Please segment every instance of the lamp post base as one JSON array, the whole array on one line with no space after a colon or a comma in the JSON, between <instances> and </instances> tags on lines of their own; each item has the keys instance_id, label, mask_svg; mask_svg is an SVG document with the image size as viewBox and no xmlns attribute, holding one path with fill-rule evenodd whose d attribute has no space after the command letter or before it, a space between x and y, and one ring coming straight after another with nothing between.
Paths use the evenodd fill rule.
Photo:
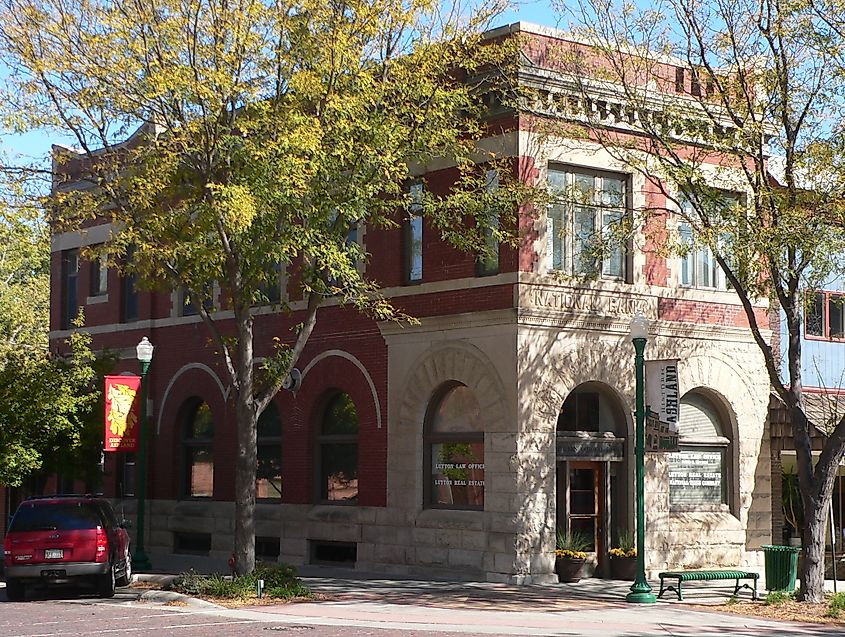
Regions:
<instances>
[{"instance_id":1,"label":"lamp post base","mask_svg":"<svg viewBox=\"0 0 845 637\"><path fill-rule=\"evenodd\" d=\"M132 568L133 572L148 571L152 569L151 564L149 559L145 552L140 551L133 555L131 560Z\"/></svg>"},{"instance_id":2,"label":"lamp post base","mask_svg":"<svg viewBox=\"0 0 845 637\"><path fill-rule=\"evenodd\" d=\"M638 603L651 604L656 602L656 598L650 586L647 582L643 581L641 582L636 582L630 587L630 591L626 596L626 602L631 603Z\"/></svg>"},{"instance_id":3,"label":"lamp post base","mask_svg":"<svg viewBox=\"0 0 845 637\"><path fill-rule=\"evenodd\" d=\"M636 603L651 604L656 603L656 598L654 594L649 592L631 592L626 595L626 602L631 603Z\"/></svg>"}]
</instances>

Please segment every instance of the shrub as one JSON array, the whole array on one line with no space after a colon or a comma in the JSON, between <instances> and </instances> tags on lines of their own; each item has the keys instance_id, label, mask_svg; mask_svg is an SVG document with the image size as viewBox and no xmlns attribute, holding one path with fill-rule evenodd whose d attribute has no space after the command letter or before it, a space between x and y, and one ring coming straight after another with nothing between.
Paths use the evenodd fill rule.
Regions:
<instances>
[{"instance_id":1,"label":"shrub","mask_svg":"<svg viewBox=\"0 0 845 637\"><path fill-rule=\"evenodd\" d=\"M257 580L264 580L264 595L272 598L287 599L295 597L311 597L311 591L297 578L295 568L286 564L277 564L257 563L254 571L247 575L233 578L219 574L201 575L192 570L184 573L175 579L171 586L173 590L189 595L198 596L206 596L227 599L249 599L257 596Z\"/></svg>"},{"instance_id":2,"label":"shrub","mask_svg":"<svg viewBox=\"0 0 845 637\"><path fill-rule=\"evenodd\" d=\"M839 618L840 615L845 608L845 592L833 594L828 601L828 609L825 615L834 618Z\"/></svg>"},{"instance_id":3,"label":"shrub","mask_svg":"<svg viewBox=\"0 0 845 637\"><path fill-rule=\"evenodd\" d=\"M780 590L768 592L765 601L765 605L777 605L791 600L795 598L795 593L793 590L792 592Z\"/></svg>"}]
</instances>

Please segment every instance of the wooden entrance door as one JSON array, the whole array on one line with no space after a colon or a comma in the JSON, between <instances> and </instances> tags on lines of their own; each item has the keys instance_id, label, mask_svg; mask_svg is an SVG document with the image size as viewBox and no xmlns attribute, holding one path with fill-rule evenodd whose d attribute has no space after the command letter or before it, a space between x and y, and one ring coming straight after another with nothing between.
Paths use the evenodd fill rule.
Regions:
<instances>
[{"instance_id":1,"label":"wooden entrance door","mask_svg":"<svg viewBox=\"0 0 845 637\"><path fill-rule=\"evenodd\" d=\"M567 532L578 532L586 536L590 543L588 550L595 551L600 557L606 550L602 545L604 497L603 490L603 462L583 462L567 462L565 522Z\"/></svg>"}]
</instances>

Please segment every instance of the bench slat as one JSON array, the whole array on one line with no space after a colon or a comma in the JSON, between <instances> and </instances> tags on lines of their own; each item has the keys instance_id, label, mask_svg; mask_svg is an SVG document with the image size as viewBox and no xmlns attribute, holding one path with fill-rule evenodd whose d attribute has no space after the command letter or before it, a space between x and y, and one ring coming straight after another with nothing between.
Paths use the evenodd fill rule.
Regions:
<instances>
[{"instance_id":1,"label":"bench slat","mask_svg":"<svg viewBox=\"0 0 845 637\"><path fill-rule=\"evenodd\" d=\"M675 578L683 581L729 579L759 579L759 574L755 572L736 570L700 570L696 571L677 571L663 572L659 573L659 578Z\"/></svg>"}]
</instances>

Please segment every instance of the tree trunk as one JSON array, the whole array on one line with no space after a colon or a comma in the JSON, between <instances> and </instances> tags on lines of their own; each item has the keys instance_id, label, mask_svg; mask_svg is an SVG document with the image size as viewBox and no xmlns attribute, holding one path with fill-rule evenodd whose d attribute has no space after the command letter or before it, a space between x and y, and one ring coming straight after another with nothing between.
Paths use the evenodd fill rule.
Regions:
<instances>
[{"instance_id":1,"label":"tree trunk","mask_svg":"<svg viewBox=\"0 0 845 637\"><path fill-rule=\"evenodd\" d=\"M815 506L812 511L805 511L805 526L802 540L803 548L803 557L800 575L801 583L799 598L803 602L820 603L824 602L824 595L825 555L824 551L825 543L825 529L827 513L827 505L823 498L815 500Z\"/></svg>"},{"instance_id":2,"label":"tree trunk","mask_svg":"<svg viewBox=\"0 0 845 637\"><path fill-rule=\"evenodd\" d=\"M237 390L235 394L236 410L237 454L235 466L235 531L234 538L235 570L238 575L250 574L255 568L255 526L254 519L256 492L255 477L257 458L257 436L256 429L257 417L254 392L253 324L247 307L246 311L236 312L236 321L238 329L238 341L236 366L238 378Z\"/></svg>"},{"instance_id":3,"label":"tree trunk","mask_svg":"<svg viewBox=\"0 0 845 637\"><path fill-rule=\"evenodd\" d=\"M235 569L238 575L250 574L255 566L255 526L254 522L255 500L255 470L257 458L256 423L254 412L248 402L239 395L237 399L236 412L236 420L238 451L236 460L235 487L235 522L234 551L236 559Z\"/></svg>"}]
</instances>

